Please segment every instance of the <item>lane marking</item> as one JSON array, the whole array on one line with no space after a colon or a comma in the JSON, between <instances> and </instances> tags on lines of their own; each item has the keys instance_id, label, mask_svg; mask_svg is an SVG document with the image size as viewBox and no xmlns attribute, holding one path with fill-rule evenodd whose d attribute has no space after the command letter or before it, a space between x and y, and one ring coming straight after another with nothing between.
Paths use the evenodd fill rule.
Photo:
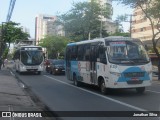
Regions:
<instances>
[{"instance_id":1,"label":"lane marking","mask_svg":"<svg viewBox=\"0 0 160 120\"><path fill-rule=\"evenodd\" d=\"M155 93L160 94L160 92L157 91L147 90L146 91Z\"/></svg>"},{"instance_id":2,"label":"lane marking","mask_svg":"<svg viewBox=\"0 0 160 120\"><path fill-rule=\"evenodd\" d=\"M92 94L103 98L114 102L117 103L119 103L120 104L128 107L139 111L149 111L144 109L128 104L115 99L113 99L109 97L102 95L96 93L82 88L72 85L68 83L62 81L54 78L52 77L46 76L48 75L42 75L48 78L52 79L56 81L64 84L75 88L81 90Z\"/></svg>"},{"instance_id":3,"label":"lane marking","mask_svg":"<svg viewBox=\"0 0 160 120\"><path fill-rule=\"evenodd\" d=\"M160 85L160 82L159 81L156 81L152 82L152 84Z\"/></svg>"},{"instance_id":4,"label":"lane marking","mask_svg":"<svg viewBox=\"0 0 160 120\"><path fill-rule=\"evenodd\" d=\"M16 75L11 71L10 72L12 76L14 76Z\"/></svg>"}]
</instances>

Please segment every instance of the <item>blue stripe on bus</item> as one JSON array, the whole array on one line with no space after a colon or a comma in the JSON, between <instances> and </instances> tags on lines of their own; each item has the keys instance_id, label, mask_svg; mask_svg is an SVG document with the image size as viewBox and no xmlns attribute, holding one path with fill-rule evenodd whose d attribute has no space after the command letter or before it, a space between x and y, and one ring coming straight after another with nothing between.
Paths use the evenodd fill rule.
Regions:
<instances>
[{"instance_id":1,"label":"blue stripe on bus","mask_svg":"<svg viewBox=\"0 0 160 120\"><path fill-rule=\"evenodd\" d=\"M71 73L74 73L72 72L76 73L76 76L80 76L79 70L78 67L78 61L71 61Z\"/></svg>"},{"instance_id":2,"label":"blue stripe on bus","mask_svg":"<svg viewBox=\"0 0 160 120\"><path fill-rule=\"evenodd\" d=\"M126 69L123 73L122 71L121 78L120 76L117 82L125 82L131 80L131 77L125 77L124 74L125 73L131 72L129 73L138 72L144 72L144 77L135 77L138 78L140 80L147 81L145 80L150 80L149 74L145 71L141 69L138 67L133 67Z\"/></svg>"},{"instance_id":3,"label":"blue stripe on bus","mask_svg":"<svg viewBox=\"0 0 160 120\"><path fill-rule=\"evenodd\" d=\"M70 43L66 46L75 46L77 44L75 43Z\"/></svg>"}]
</instances>

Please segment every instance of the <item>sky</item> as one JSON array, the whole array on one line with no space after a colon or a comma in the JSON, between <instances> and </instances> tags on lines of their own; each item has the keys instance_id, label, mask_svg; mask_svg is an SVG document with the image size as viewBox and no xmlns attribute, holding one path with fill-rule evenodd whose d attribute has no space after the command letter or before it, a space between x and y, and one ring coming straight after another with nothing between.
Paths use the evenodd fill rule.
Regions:
<instances>
[{"instance_id":1,"label":"sky","mask_svg":"<svg viewBox=\"0 0 160 120\"><path fill-rule=\"evenodd\" d=\"M29 29L29 32L31 36L31 38L34 38L35 36L35 19L36 15L40 14L57 15L58 11L60 13L64 13L68 11L72 7L72 3L75 2L83 2L88 0L16 0L16 1L13 13L12 14L11 21L13 21L17 23L20 23L20 26L23 26ZM118 15L128 14L132 14L132 9L123 5L120 5L114 2L113 3L113 18L111 19L115 20ZM6 19L10 2L10 0L0 0L0 25L2 22L6 22ZM129 29L129 24L130 23L126 22L124 24L123 22L124 31L128 31Z\"/></svg>"}]
</instances>

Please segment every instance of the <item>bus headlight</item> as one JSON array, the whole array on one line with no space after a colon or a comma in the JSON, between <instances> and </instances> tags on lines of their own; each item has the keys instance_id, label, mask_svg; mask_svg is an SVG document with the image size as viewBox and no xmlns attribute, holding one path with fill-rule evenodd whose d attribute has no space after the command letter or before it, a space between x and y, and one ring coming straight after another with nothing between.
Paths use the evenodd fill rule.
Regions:
<instances>
[{"instance_id":1,"label":"bus headlight","mask_svg":"<svg viewBox=\"0 0 160 120\"><path fill-rule=\"evenodd\" d=\"M43 65L42 63L39 67L39 69L43 69Z\"/></svg>"},{"instance_id":2,"label":"bus headlight","mask_svg":"<svg viewBox=\"0 0 160 120\"><path fill-rule=\"evenodd\" d=\"M22 64L20 64L21 69L26 69L26 67Z\"/></svg>"},{"instance_id":3,"label":"bus headlight","mask_svg":"<svg viewBox=\"0 0 160 120\"><path fill-rule=\"evenodd\" d=\"M153 73L152 72L151 70L146 72L149 74Z\"/></svg>"},{"instance_id":4,"label":"bus headlight","mask_svg":"<svg viewBox=\"0 0 160 120\"><path fill-rule=\"evenodd\" d=\"M118 77L122 76L121 75L121 73L115 72L111 72L109 73Z\"/></svg>"}]
</instances>

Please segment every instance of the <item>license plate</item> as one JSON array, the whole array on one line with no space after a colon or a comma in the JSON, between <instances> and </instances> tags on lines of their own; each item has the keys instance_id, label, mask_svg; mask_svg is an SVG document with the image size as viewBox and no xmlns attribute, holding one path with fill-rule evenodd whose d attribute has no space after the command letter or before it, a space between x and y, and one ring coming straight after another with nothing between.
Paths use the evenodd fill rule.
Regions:
<instances>
[{"instance_id":1,"label":"license plate","mask_svg":"<svg viewBox=\"0 0 160 120\"><path fill-rule=\"evenodd\" d=\"M37 67L35 66L28 66L25 68L30 69L37 69Z\"/></svg>"}]
</instances>

